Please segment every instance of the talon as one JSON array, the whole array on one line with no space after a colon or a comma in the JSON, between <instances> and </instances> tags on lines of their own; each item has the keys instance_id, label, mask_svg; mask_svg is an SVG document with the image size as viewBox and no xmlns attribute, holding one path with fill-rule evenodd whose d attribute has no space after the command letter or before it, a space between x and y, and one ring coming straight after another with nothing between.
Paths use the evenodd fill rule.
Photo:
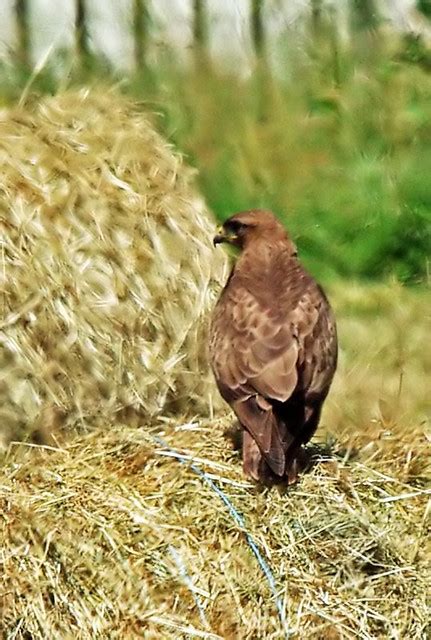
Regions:
<instances>
[{"instance_id":1,"label":"talon","mask_svg":"<svg viewBox=\"0 0 431 640\"><path fill-rule=\"evenodd\" d=\"M288 469L286 474L287 478L287 483L289 486L297 483L299 476L299 468L298 459L294 458L291 463Z\"/></svg>"}]
</instances>

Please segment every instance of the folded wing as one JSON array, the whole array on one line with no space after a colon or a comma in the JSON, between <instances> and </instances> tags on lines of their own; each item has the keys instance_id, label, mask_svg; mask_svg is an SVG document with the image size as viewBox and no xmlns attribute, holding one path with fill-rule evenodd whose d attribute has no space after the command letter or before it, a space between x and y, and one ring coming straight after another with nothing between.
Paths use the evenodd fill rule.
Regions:
<instances>
[{"instance_id":1,"label":"folded wing","mask_svg":"<svg viewBox=\"0 0 431 640\"><path fill-rule=\"evenodd\" d=\"M283 476L286 465L285 454L292 438L285 425L273 411L273 401L286 402L291 396L298 384L298 365L304 358L303 350L306 338L312 334L318 319L318 314L310 285L315 282L298 269L296 262L290 267L273 269L275 277L270 288L255 280L247 273L245 277L234 273L217 306L213 320L210 348L212 364L218 386L223 397L233 408L241 424L255 442L268 465L275 474ZM282 286L277 286L277 276L283 279ZM257 457L254 451L253 458L255 465ZM247 443L250 451L254 445Z\"/></svg>"}]
</instances>

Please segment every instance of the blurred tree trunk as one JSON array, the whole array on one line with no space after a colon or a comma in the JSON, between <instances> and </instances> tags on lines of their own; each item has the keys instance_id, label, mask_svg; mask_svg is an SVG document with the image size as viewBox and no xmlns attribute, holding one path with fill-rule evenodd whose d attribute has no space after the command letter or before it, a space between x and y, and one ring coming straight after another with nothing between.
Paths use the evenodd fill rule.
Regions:
<instances>
[{"instance_id":1,"label":"blurred tree trunk","mask_svg":"<svg viewBox=\"0 0 431 640\"><path fill-rule=\"evenodd\" d=\"M385 41L379 32L379 27L381 19L375 0L351 0L351 5L352 41L352 46L358 61L363 60L368 66L374 64L381 54L382 47Z\"/></svg>"},{"instance_id":2,"label":"blurred tree trunk","mask_svg":"<svg viewBox=\"0 0 431 640\"><path fill-rule=\"evenodd\" d=\"M149 29L149 14L147 4L144 0L134 0L133 5L133 23L134 45L134 53L135 65L137 70L144 70L147 65L147 49Z\"/></svg>"},{"instance_id":3,"label":"blurred tree trunk","mask_svg":"<svg viewBox=\"0 0 431 640\"><path fill-rule=\"evenodd\" d=\"M28 67L30 66L30 38L29 15L29 5L28 0L15 0L15 8L17 31L18 46L17 47L17 53L19 61L23 66Z\"/></svg>"},{"instance_id":4,"label":"blurred tree trunk","mask_svg":"<svg viewBox=\"0 0 431 640\"><path fill-rule=\"evenodd\" d=\"M330 14L329 35L330 44L333 75L333 79L335 86L339 87L341 83L340 45L337 14L333 7Z\"/></svg>"},{"instance_id":5,"label":"blurred tree trunk","mask_svg":"<svg viewBox=\"0 0 431 640\"><path fill-rule=\"evenodd\" d=\"M207 18L206 11L205 0L193 0L193 33L194 43L200 47L206 46L207 42Z\"/></svg>"},{"instance_id":6,"label":"blurred tree trunk","mask_svg":"<svg viewBox=\"0 0 431 640\"><path fill-rule=\"evenodd\" d=\"M256 99L257 117L259 121L266 121L272 117L272 108L275 97L274 93L276 88L272 81L271 72L266 53L266 36L264 18L264 0L251 0L250 25L250 34L256 61L254 76Z\"/></svg>"},{"instance_id":7,"label":"blurred tree trunk","mask_svg":"<svg viewBox=\"0 0 431 640\"><path fill-rule=\"evenodd\" d=\"M313 59L319 62L325 57L327 41L328 24L324 17L323 13L322 0L311 0L310 29L310 41L309 52Z\"/></svg>"},{"instance_id":8,"label":"blurred tree trunk","mask_svg":"<svg viewBox=\"0 0 431 640\"><path fill-rule=\"evenodd\" d=\"M378 11L376 7L375 0L352 0L352 11L353 23L357 30L373 31L378 25L380 21Z\"/></svg>"},{"instance_id":9,"label":"blurred tree trunk","mask_svg":"<svg viewBox=\"0 0 431 640\"><path fill-rule=\"evenodd\" d=\"M87 22L87 8L85 0L75 0L75 32L76 52L80 60L84 65L88 63L91 54L89 44L89 36Z\"/></svg>"},{"instance_id":10,"label":"blurred tree trunk","mask_svg":"<svg viewBox=\"0 0 431 640\"><path fill-rule=\"evenodd\" d=\"M327 91L328 83L337 86L341 85L341 63L339 29L339 15L335 4L324 6L324 0L311 0L310 28L311 38L311 45L309 49L309 53L314 63L310 72L314 78L313 83L315 88L319 88L318 91Z\"/></svg>"},{"instance_id":11,"label":"blurred tree trunk","mask_svg":"<svg viewBox=\"0 0 431 640\"><path fill-rule=\"evenodd\" d=\"M209 62L208 57L207 46L208 40L206 3L205 0L193 0L193 38L195 61L197 67L205 67Z\"/></svg>"},{"instance_id":12,"label":"blurred tree trunk","mask_svg":"<svg viewBox=\"0 0 431 640\"><path fill-rule=\"evenodd\" d=\"M312 29L314 37L319 38L322 30L322 0L311 0L311 21Z\"/></svg>"},{"instance_id":13,"label":"blurred tree trunk","mask_svg":"<svg viewBox=\"0 0 431 640\"><path fill-rule=\"evenodd\" d=\"M263 17L263 4L264 0L252 0L251 11L251 36L255 54L257 59L261 60L264 58L265 48L265 33Z\"/></svg>"}]
</instances>

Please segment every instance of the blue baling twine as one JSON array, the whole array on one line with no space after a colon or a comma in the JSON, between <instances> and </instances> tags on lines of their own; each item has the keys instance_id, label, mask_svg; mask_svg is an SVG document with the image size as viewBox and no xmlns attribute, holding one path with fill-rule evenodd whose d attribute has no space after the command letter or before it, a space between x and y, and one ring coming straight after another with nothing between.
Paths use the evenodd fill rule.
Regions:
<instances>
[{"instance_id":1,"label":"blue baling twine","mask_svg":"<svg viewBox=\"0 0 431 640\"><path fill-rule=\"evenodd\" d=\"M246 524L244 518L237 510L228 497L212 479L194 463L192 463L171 447L159 435L152 436L159 445L174 454L181 464L189 466L191 470L203 479L206 483L219 497L225 505L236 523L240 526L244 533L246 540L258 563L267 581L274 598L279 617L285 637L289 639L290 635L287 625L285 613L282 600L278 594L274 576L268 564L261 553L258 546L253 538L246 528Z\"/></svg>"},{"instance_id":2,"label":"blue baling twine","mask_svg":"<svg viewBox=\"0 0 431 640\"><path fill-rule=\"evenodd\" d=\"M203 625L208 628L208 623L205 614L205 608L204 604L199 596L196 592L194 584L189 574L182 558L178 551L171 545L169 545L169 551L180 573L180 575L184 582L191 592L192 594L199 612L200 618Z\"/></svg>"}]
</instances>

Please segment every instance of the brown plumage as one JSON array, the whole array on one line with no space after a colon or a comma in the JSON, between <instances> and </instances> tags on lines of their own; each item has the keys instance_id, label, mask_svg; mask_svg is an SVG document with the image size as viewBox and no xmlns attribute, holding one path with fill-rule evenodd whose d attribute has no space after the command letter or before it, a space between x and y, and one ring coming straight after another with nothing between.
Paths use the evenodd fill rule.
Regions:
<instances>
[{"instance_id":1,"label":"brown plumage","mask_svg":"<svg viewBox=\"0 0 431 640\"><path fill-rule=\"evenodd\" d=\"M241 252L215 308L210 335L210 359L220 393L233 409L243 430L243 471L256 480L271 482L286 479L290 483L295 481L301 464L301 446L310 440L317 427L323 403L328 393L337 364L337 341L335 319L323 290L299 263L295 246L283 227L270 211L254 210L236 214L225 222L219 235L214 238L214 243L227 242L240 248Z\"/></svg>"}]
</instances>

